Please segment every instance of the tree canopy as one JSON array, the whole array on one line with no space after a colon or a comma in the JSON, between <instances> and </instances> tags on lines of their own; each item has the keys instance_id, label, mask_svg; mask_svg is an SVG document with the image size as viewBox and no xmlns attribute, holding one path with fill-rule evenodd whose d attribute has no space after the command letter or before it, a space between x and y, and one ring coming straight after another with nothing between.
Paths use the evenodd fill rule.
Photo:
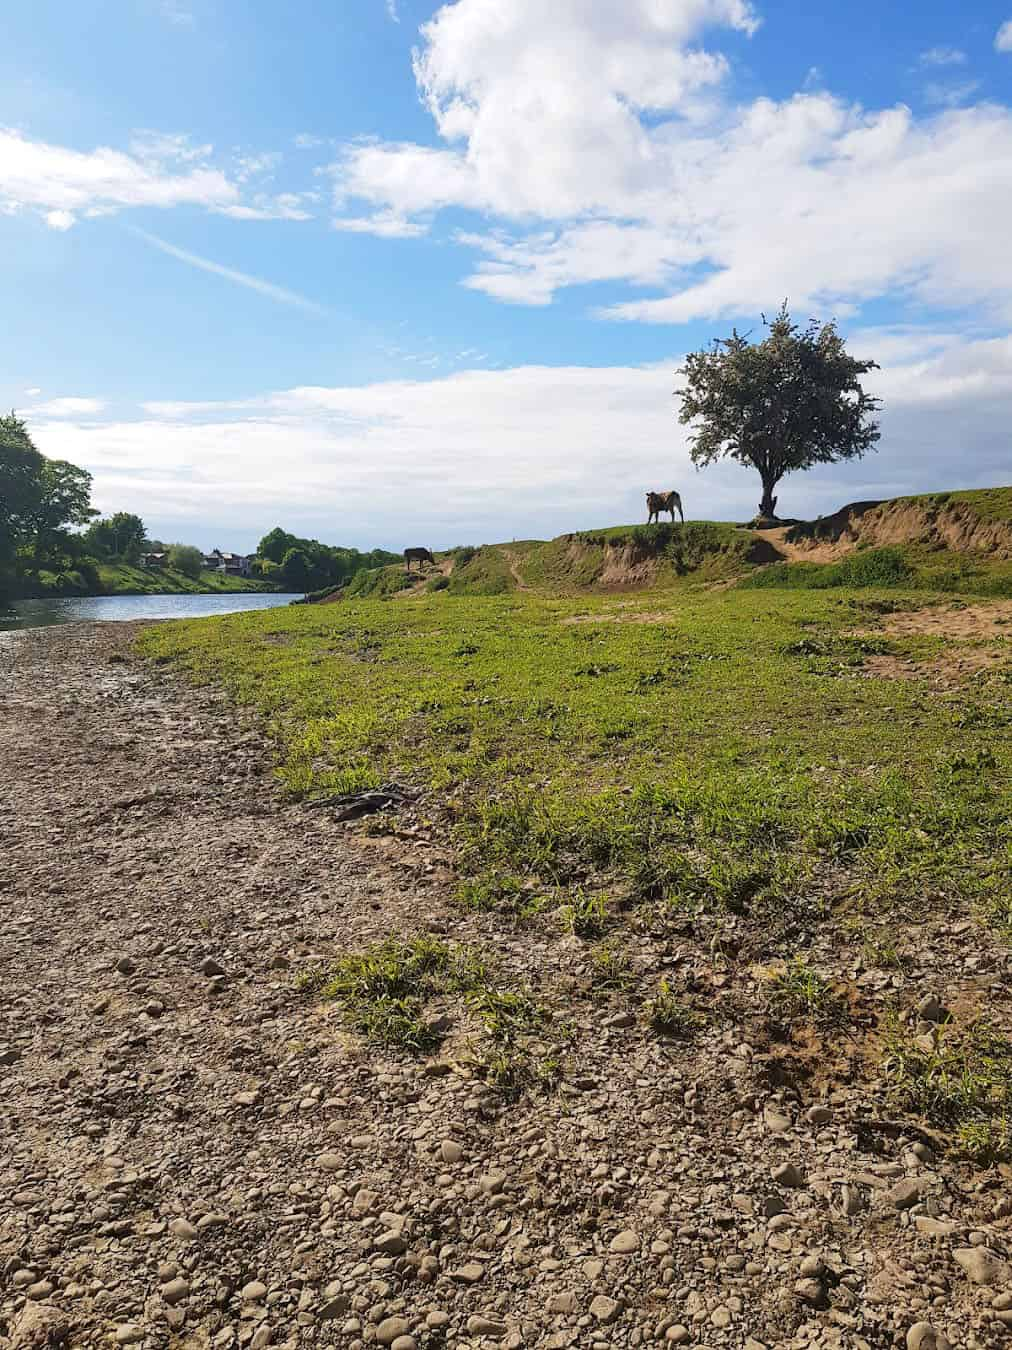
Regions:
<instances>
[{"instance_id":1,"label":"tree canopy","mask_svg":"<svg viewBox=\"0 0 1012 1350\"><path fill-rule=\"evenodd\" d=\"M297 537L276 526L261 539L257 552L260 574L281 578L283 584L294 590L310 590L343 585L358 571L399 561L399 555L380 549L363 552L353 548L326 545L317 540Z\"/></svg>"},{"instance_id":2,"label":"tree canopy","mask_svg":"<svg viewBox=\"0 0 1012 1350\"><path fill-rule=\"evenodd\" d=\"M878 366L874 361L852 358L833 322L822 324L813 319L803 328L791 320L786 303L771 321L763 320L768 334L757 343L733 329L730 338L715 340L710 347L687 356L682 370L685 385L676 393L681 402L680 421L691 426L690 454L697 467L728 457L757 470L764 490L759 506L760 515L774 518L777 500L772 491L785 475L820 464L861 457L879 441L879 428L874 416L880 401L864 391L860 378Z\"/></svg>"},{"instance_id":3,"label":"tree canopy","mask_svg":"<svg viewBox=\"0 0 1012 1350\"><path fill-rule=\"evenodd\" d=\"M99 558L118 559L133 563L138 561L146 543L146 532L143 520L138 515L128 512L117 512L111 516L93 521L84 534L84 543L90 553Z\"/></svg>"}]
</instances>

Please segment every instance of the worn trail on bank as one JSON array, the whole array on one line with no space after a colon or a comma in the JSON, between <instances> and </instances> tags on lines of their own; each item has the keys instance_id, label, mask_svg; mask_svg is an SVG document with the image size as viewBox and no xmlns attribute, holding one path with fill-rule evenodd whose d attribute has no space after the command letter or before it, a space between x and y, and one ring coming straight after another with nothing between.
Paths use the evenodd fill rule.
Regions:
<instances>
[{"instance_id":1,"label":"worn trail on bank","mask_svg":"<svg viewBox=\"0 0 1012 1350\"><path fill-rule=\"evenodd\" d=\"M822 1068L792 1081L784 1057L759 1050L737 1015L689 1044L659 1040L631 1015L580 995L581 942L456 909L441 844L421 813L375 841L276 794L263 732L209 690L189 688L131 655L132 625L73 625L0 642L0 1345L202 1347L524 1346L871 1347L943 1345L931 1325L965 1348L999 1345L1012 1318L1012 1235L1003 1177L936 1157L916 1127L875 1128L883 1113L864 1087L827 1072L842 1050L831 1038L812 1055ZM372 1050L343 1031L333 1007L298 992L297 975L391 931L439 933L480 946L547 999L558 999L580 1038L559 1090L507 1103L467 1067L465 1027L452 1027L443 1050L426 1062ZM903 972L862 975L866 999L912 1004L957 975L998 991L1008 978L1008 959L964 922L924 924L917 953ZM638 964L743 1001L749 980L688 925L661 941L639 937Z\"/></svg>"}]
</instances>

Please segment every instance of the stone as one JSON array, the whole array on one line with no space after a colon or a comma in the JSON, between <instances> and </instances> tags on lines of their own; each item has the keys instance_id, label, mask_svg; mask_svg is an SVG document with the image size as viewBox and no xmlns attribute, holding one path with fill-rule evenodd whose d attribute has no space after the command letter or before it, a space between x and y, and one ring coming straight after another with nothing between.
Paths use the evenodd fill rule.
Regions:
<instances>
[{"instance_id":1,"label":"stone","mask_svg":"<svg viewBox=\"0 0 1012 1350\"><path fill-rule=\"evenodd\" d=\"M949 1012L935 995L931 994L926 996L917 1004L916 1011L919 1020L934 1023L941 1023L949 1019Z\"/></svg>"},{"instance_id":2,"label":"stone","mask_svg":"<svg viewBox=\"0 0 1012 1350\"><path fill-rule=\"evenodd\" d=\"M690 1336L690 1331L683 1325L677 1324L667 1329L665 1335L665 1339L670 1343L678 1345L683 1343L688 1340Z\"/></svg>"},{"instance_id":3,"label":"stone","mask_svg":"<svg viewBox=\"0 0 1012 1350\"><path fill-rule=\"evenodd\" d=\"M123 956L118 959L115 964L115 969L120 973L124 975L130 975L136 971L136 965L129 957Z\"/></svg>"},{"instance_id":4,"label":"stone","mask_svg":"<svg viewBox=\"0 0 1012 1350\"><path fill-rule=\"evenodd\" d=\"M783 1134L791 1128L791 1121L780 1109L768 1103L764 1108L763 1115L765 1126L772 1134Z\"/></svg>"},{"instance_id":5,"label":"stone","mask_svg":"<svg viewBox=\"0 0 1012 1350\"><path fill-rule=\"evenodd\" d=\"M344 1160L340 1155L333 1153L323 1153L318 1159L318 1165L323 1170L332 1172L341 1170L344 1164Z\"/></svg>"},{"instance_id":6,"label":"stone","mask_svg":"<svg viewBox=\"0 0 1012 1350\"><path fill-rule=\"evenodd\" d=\"M801 1301L814 1307L819 1307L824 1305L826 1297L824 1286L820 1279L810 1278L805 1278L796 1281L794 1287L795 1293Z\"/></svg>"},{"instance_id":7,"label":"stone","mask_svg":"<svg viewBox=\"0 0 1012 1350\"><path fill-rule=\"evenodd\" d=\"M350 1301L347 1296L339 1295L327 1300L320 1308L317 1315L320 1320L326 1321L333 1320L347 1313L350 1306Z\"/></svg>"},{"instance_id":8,"label":"stone","mask_svg":"<svg viewBox=\"0 0 1012 1350\"><path fill-rule=\"evenodd\" d=\"M772 1177L774 1181L783 1186L791 1188L797 1188L804 1185L804 1175L798 1166L790 1162L786 1162L772 1169Z\"/></svg>"},{"instance_id":9,"label":"stone","mask_svg":"<svg viewBox=\"0 0 1012 1350\"><path fill-rule=\"evenodd\" d=\"M485 1271L484 1266L477 1262L469 1262L459 1269L449 1272L449 1278L459 1283L474 1284L478 1282L484 1277Z\"/></svg>"},{"instance_id":10,"label":"stone","mask_svg":"<svg viewBox=\"0 0 1012 1350\"><path fill-rule=\"evenodd\" d=\"M599 1322L606 1324L613 1322L619 1314L621 1306L616 1300L604 1295L598 1295L591 1302L589 1310L591 1315Z\"/></svg>"},{"instance_id":11,"label":"stone","mask_svg":"<svg viewBox=\"0 0 1012 1350\"><path fill-rule=\"evenodd\" d=\"M251 1281L244 1286L241 1291L241 1298L243 1302L261 1302L266 1298L268 1291L267 1286L259 1281Z\"/></svg>"},{"instance_id":12,"label":"stone","mask_svg":"<svg viewBox=\"0 0 1012 1350\"><path fill-rule=\"evenodd\" d=\"M917 1215L914 1220L915 1227L918 1232L929 1237L942 1238L949 1237L957 1231L958 1227L957 1222L940 1220L927 1216Z\"/></svg>"},{"instance_id":13,"label":"stone","mask_svg":"<svg viewBox=\"0 0 1012 1350\"><path fill-rule=\"evenodd\" d=\"M578 1300L573 1292L553 1294L548 1300L547 1307L548 1313L554 1315L562 1314L566 1315L576 1312L578 1305Z\"/></svg>"},{"instance_id":14,"label":"stone","mask_svg":"<svg viewBox=\"0 0 1012 1350\"><path fill-rule=\"evenodd\" d=\"M189 1284L184 1278L174 1278L162 1285L160 1292L162 1299L171 1305L177 1304L187 1297L189 1293Z\"/></svg>"},{"instance_id":15,"label":"stone","mask_svg":"<svg viewBox=\"0 0 1012 1350\"><path fill-rule=\"evenodd\" d=\"M186 1241L192 1241L196 1239L198 1235L198 1229L184 1218L174 1218L169 1223L169 1232L176 1237Z\"/></svg>"},{"instance_id":16,"label":"stone","mask_svg":"<svg viewBox=\"0 0 1012 1350\"><path fill-rule=\"evenodd\" d=\"M146 1337L146 1333L143 1328L134 1324L122 1324L115 1329L114 1337L116 1344L121 1345L135 1344L143 1341Z\"/></svg>"},{"instance_id":17,"label":"stone","mask_svg":"<svg viewBox=\"0 0 1012 1350\"><path fill-rule=\"evenodd\" d=\"M450 1318L448 1314L441 1310L431 1310L426 1317L426 1324L430 1329L437 1330L442 1328L449 1324Z\"/></svg>"},{"instance_id":18,"label":"stone","mask_svg":"<svg viewBox=\"0 0 1012 1350\"><path fill-rule=\"evenodd\" d=\"M468 1318L466 1326L469 1334L474 1335L499 1336L505 1335L507 1329L504 1323L482 1315L473 1315Z\"/></svg>"},{"instance_id":19,"label":"stone","mask_svg":"<svg viewBox=\"0 0 1012 1350\"><path fill-rule=\"evenodd\" d=\"M825 1263L820 1256L812 1254L802 1260L800 1268L800 1273L802 1277L809 1277L820 1278L826 1273L826 1267Z\"/></svg>"},{"instance_id":20,"label":"stone","mask_svg":"<svg viewBox=\"0 0 1012 1350\"><path fill-rule=\"evenodd\" d=\"M972 1283L996 1288L1009 1283L1011 1271L1009 1266L994 1253L985 1247L970 1247L953 1250L953 1257Z\"/></svg>"},{"instance_id":21,"label":"stone","mask_svg":"<svg viewBox=\"0 0 1012 1350\"><path fill-rule=\"evenodd\" d=\"M50 1297L55 1288L54 1284L50 1281L46 1280L42 1280L28 1286L25 1291L28 1298L34 1301L42 1301Z\"/></svg>"},{"instance_id":22,"label":"stone","mask_svg":"<svg viewBox=\"0 0 1012 1350\"><path fill-rule=\"evenodd\" d=\"M440 1146L440 1155L444 1163L452 1165L460 1162L463 1157L463 1149L461 1145L451 1140L444 1140Z\"/></svg>"},{"instance_id":23,"label":"stone","mask_svg":"<svg viewBox=\"0 0 1012 1350\"><path fill-rule=\"evenodd\" d=\"M407 1249L407 1243L398 1230L392 1229L381 1234L374 1243L374 1249L389 1255L402 1255Z\"/></svg>"},{"instance_id":24,"label":"stone","mask_svg":"<svg viewBox=\"0 0 1012 1350\"><path fill-rule=\"evenodd\" d=\"M623 1230L612 1239L609 1245L609 1250L616 1254L630 1254L639 1250L640 1242L639 1236L633 1230Z\"/></svg>"},{"instance_id":25,"label":"stone","mask_svg":"<svg viewBox=\"0 0 1012 1350\"><path fill-rule=\"evenodd\" d=\"M227 1226L229 1221L227 1216L219 1213L211 1213L201 1217L198 1221L197 1227L199 1233Z\"/></svg>"},{"instance_id":26,"label":"stone","mask_svg":"<svg viewBox=\"0 0 1012 1350\"><path fill-rule=\"evenodd\" d=\"M219 978L225 975L225 970L217 961L210 957L206 957L202 962L200 967L201 973L210 978Z\"/></svg>"},{"instance_id":27,"label":"stone","mask_svg":"<svg viewBox=\"0 0 1012 1350\"><path fill-rule=\"evenodd\" d=\"M39 1350L43 1347L71 1347L71 1327L64 1313L50 1305L27 1303L11 1327L12 1336L9 1342L10 1350Z\"/></svg>"},{"instance_id":28,"label":"stone","mask_svg":"<svg viewBox=\"0 0 1012 1350\"><path fill-rule=\"evenodd\" d=\"M861 1211L864 1206L862 1194L858 1188L845 1183L841 1190L841 1207L845 1216L852 1217Z\"/></svg>"},{"instance_id":29,"label":"stone","mask_svg":"<svg viewBox=\"0 0 1012 1350\"><path fill-rule=\"evenodd\" d=\"M404 1317L392 1316L386 1318L379 1323L376 1333L376 1339L381 1345L392 1346L398 1338L408 1335L410 1331L410 1324Z\"/></svg>"},{"instance_id":30,"label":"stone","mask_svg":"<svg viewBox=\"0 0 1012 1350\"><path fill-rule=\"evenodd\" d=\"M907 1350L951 1350L950 1343L946 1336L926 1322L918 1322L909 1329L906 1338Z\"/></svg>"},{"instance_id":31,"label":"stone","mask_svg":"<svg viewBox=\"0 0 1012 1350\"><path fill-rule=\"evenodd\" d=\"M417 1350L417 1341L412 1335L404 1335L396 1338L391 1345L391 1350Z\"/></svg>"},{"instance_id":32,"label":"stone","mask_svg":"<svg viewBox=\"0 0 1012 1350\"><path fill-rule=\"evenodd\" d=\"M806 1114L806 1119L810 1124L817 1125L822 1125L827 1124L833 1119L833 1113L831 1108L825 1105L818 1104L810 1107Z\"/></svg>"},{"instance_id":33,"label":"stone","mask_svg":"<svg viewBox=\"0 0 1012 1350\"><path fill-rule=\"evenodd\" d=\"M887 1194L888 1201L898 1210L905 1210L911 1208L919 1202L926 1188L926 1182L914 1179L906 1179L897 1183Z\"/></svg>"}]
</instances>

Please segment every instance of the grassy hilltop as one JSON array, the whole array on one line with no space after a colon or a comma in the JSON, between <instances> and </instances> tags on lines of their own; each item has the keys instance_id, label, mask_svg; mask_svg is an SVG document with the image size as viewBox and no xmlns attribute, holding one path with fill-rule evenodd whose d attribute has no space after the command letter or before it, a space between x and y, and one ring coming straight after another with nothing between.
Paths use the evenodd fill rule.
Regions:
<instances>
[{"instance_id":1,"label":"grassy hilltop","mask_svg":"<svg viewBox=\"0 0 1012 1350\"><path fill-rule=\"evenodd\" d=\"M885 1072L893 1110L923 1113L978 1158L1012 1151L1004 1114L1012 1105L1012 1048L999 1041L977 1086L929 1093L938 1066L864 1005L854 970L903 967L918 924L943 918L977 920L1005 939L1012 933L1012 838L1009 834L1012 606L926 589L923 575L895 566L856 569L825 586L754 584L790 563L756 564L757 538L731 526L668 531L658 560L635 528L469 551L394 601L365 595L330 604L158 626L142 637L143 651L227 690L262 713L275 739L279 780L298 799L350 794L394 783L423 792L423 817L450 849L459 905L501 924L575 934L594 994L685 1026L733 1015L718 999L677 997L631 957L676 932L707 931L739 959L769 971L765 999L784 1000L787 1042L799 1053L811 1029L842 1018L857 1050L850 1072ZM428 974L411 993L415 956L392 947L367 978L355 955L329 988L358 1028L404 1050L429 1044L424 1011ZM945 1044L944 1081L979 1069L979 1002L965 1007ZM522 1036L509 1043L518 1059L506 1075L515 1088L541 1072L524 1061ZM398 831L396 814L361 828Z\"/></svg>"}]
</instances>

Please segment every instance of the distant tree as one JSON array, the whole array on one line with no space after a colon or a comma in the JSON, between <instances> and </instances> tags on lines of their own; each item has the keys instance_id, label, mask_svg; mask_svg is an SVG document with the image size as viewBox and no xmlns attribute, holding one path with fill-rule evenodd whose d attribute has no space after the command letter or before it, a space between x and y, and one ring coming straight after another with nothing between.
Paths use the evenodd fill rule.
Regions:
<instances>
[{"instance_id":1,"label":"distant tree","mask_svg":"<svg viewBox=\"0 0 1012 1350\"><path fill-rule=\"evenodd\" d=\"M280 572L284 583L296 590L308 590L318 578L314 574L310 560L302 549L293 548L286 553L282 561Z\"/></svg>"},{"instance_id":2,"label":"distant tree","mask_svg":"<svg viewBox=\"0 0 1012 1350\"><path fill-rule=\"evenodd\" d=\"M36 564L41 566L49 553L58 549L64 544L66 527L86 525L96 513L90 506L91 474L80 467L64 461L44 459L40 478L41 486L41 499L28 516Z\"/></svg>"},{"instance_id":3,"label":"distant tree","mask_svg":"<svg viewBox=\"0 0 1012 1350\"><path fill-rule=\"evenodd\" d=\"M756 344L734 330L728 339L717 339L710 348L687 355L683 369L684 387L677 392L681 400L680 421L695 428L690 441L691 458L698 467L728 457L755 468L761 478L763 491L759 514L774 519L777 501L773 490L785 475L820 464L862 457L879 439L878 425L873 416L880 403L861 386L861 377L879 366L872 360L859 360L849 355L834 323L821 324L813 320L803 330L791 320L786 303L771 322L765 322L767 336Z\"/></svg>"},{"instance_id":4,"label":"distant tree","mask_svg":"<svg viewBox=\"0 0 1012 1350\"><path fill-rule=\"evenodd\" d=\"M168 563L171 568L194 580L199 578L204 565L203 555L200 549L193 546L182 544L172 544L168 550Z\"/></svg>"},{"instance_id":5,"label":"distant tree","mask_svg":"<svg viewBox=\"0 0 1012 1350\"><path fill-rule=\"evenodd\" d=\"M0 554L12 556L15 548L29 532L29 521L41 503L43 490L42 473L45 459L35 446L24 422L12 411L9 415L0 417Z\"/></svg>"},{"instance_id":6,"label":"distant tree","mask_svg":"<svg viewBox=\"0 0 1012 1350\"><path fill-rule=\"evenodd\" d=\"M94 521L85 532L84 538L89 551L99 558L120 558L129 562L136 562L146 547L146 531L140 516L126 512L118 512L111 516Z\"/></svg>"},{"instance_id":7,"label":"distant tree","mask_svg":"<svg viewBox=\"0 0 1012 1350\"><path fill-rule=\"evenodd\" d=\"M298 547L302 541L277 526L261 539L257 551L258 555L279 564L283 562L286 553Z\"/></svg>"}]
</instances>

